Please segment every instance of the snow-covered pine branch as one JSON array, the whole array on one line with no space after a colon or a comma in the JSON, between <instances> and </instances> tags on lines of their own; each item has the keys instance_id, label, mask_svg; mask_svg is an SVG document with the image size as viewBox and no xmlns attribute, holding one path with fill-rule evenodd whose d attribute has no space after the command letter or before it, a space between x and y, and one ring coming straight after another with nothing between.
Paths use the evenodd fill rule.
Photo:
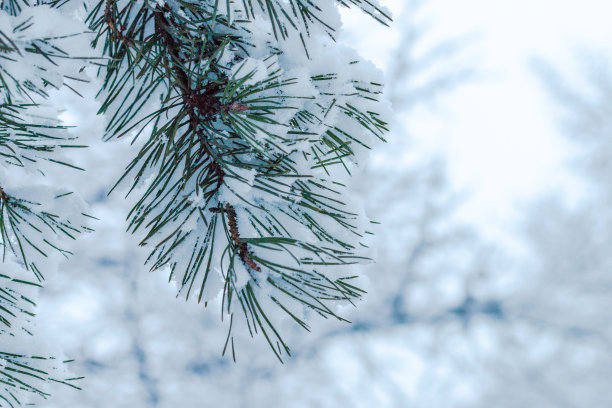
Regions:
<instances>
[{"instance_id":1,"label":"snow-covered pine branch","mask_svg":"<svg viewBox=\"0 0 612 408\"><path fill-rule=\"evenodd\" d=\"M108 117L106 138L146 139L116 187L126 186L138 199L129 216L128 229L141 237L141 245L151 247L149 261L152 270L165 269L178 284L180 295L206 303L217 299L231 322L227 345L235 354L233 333L237 330L263 334L278 358L290 351L276 327L287 316L308 330L309 313L338 318L335 305L358 298L364 293L358 286L351 266L368 258L364 251L368 222L359 203L347 196L346 182L366 151L386 133L386 104L380 102L382 75L370 64L360 60L356 53L335 43L331 35L341 26L337 4L331 1L301 2L147 1L107 1L93 3L87 22L97 34L94 44L110 61L99 72L103 79L101 112ZM385 23L390 19L370 2L350 1Z\"/></svg>"},{"instance_id":2,"label":"snow-covered pine branch","mask_svg":"<svg viewBox=\"0 0 612 408\"><path fill-rule=\"evenodd\" d=\"M310 314L339 318L338 307L364 294L350 265L368 260L366 237L369 223L359 202L347 196L347 180L373 142L385 136L387 103L380 102L382 87L381 73L351 50L335 44L334 36L341 24L337 5L357 6L385 25L390 19L376 4L365 0L303 2L299 0L258 2L180 1L90 1L84 14L79 1L0 1L0 243L3 251L0 296L2 402L11 406L30 402L30 394L45 397L50 382L68 382L53 358L49 357L43 340L37 342L30 327L37 291L47 274L56 268L56 258L70 254L69 242L88 229L86 204L70 191L44 177L55 166L71 171L81 170L72 159L80 146L58 119L57 107L49 103L49 91L65 86L78 93L78 82L87 80L82 67L94 61L102 81L100 112L108 117L106 139L129 137L138 140L138 150L116 187L138 198L128 218L128 229L141 238L141 245L151 247L150 269L165 269L178 284L180 295L205 303L216 301L231 324L225 347L234 355L234 333L262 333L279 359L289 351L279 332L279 323L288 317L308 330ZM96 34L91 48L88 29Z\"/></svg>"},{"instance_id":3,"label":"snow-covered pine branch","mask_svg":"<svg viewBox=\"0 0 612 408\"><path fill-rule=\"evenodd\" d=\"M54 354L44 340L36 337L32 322L37 291L42 286L44 275L54 268L54 257L70 255L67 242L88 230L85 204L64 187L51 184L44 174L52 167L64 167L69 171L78 171L65 151L81 148L57 118L57 109L48 104L49 90L64 86L72 87L84 78L79 71L84 62L77 57L89 48L89 41L83 34L88 28L56 8L56 2L38 2L35 7L24 1L0 1L0 249L2 253L0 278L0 406L19 406L29 403L33 397L47 397L51 383L60 382L73 386L62 362L48 356Z\"/></svg>"}]
</instances>

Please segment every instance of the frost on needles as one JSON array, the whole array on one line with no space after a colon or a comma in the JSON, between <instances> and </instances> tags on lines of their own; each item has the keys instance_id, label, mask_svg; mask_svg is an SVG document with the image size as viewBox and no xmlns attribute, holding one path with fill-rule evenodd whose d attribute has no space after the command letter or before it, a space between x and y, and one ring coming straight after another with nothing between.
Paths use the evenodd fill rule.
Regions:
<instances>
[{"instance_id":1,"label":"frost on needles","mask_svg":"<svg viewBox=\"0 0 612 408\"><path fill-rule=\"evenodd\" d=\"M44 175L53 168L62 167L69 171L80 171L69 159L80 147L57 118L58 111L49 103L49 90L64 86L71 87L84 79L80 71L84 60L77 57L90 48L88 39L81 35L88 27L59 11L55 1L31 7L28 1L0 1L0 309L0 407L12 407L29 405L33 398L46 398L49 394L50 384L59 382L77 388L65 367L66 361L59 361L45 340L35 335L33 320L38 289L43 285L46 274L56 267L57 258L69 257L70 252L65 245L82 233L88 231L85 203L65 188L53 185Z\"/></svg>"},{"instance_id":2,"label":"frost on needles","mask_svg":"<svg viewBox=\"0 0 612 408\"><path fill-rule=\"evenodd\" d=\"M385 11L369 0L324 0L88 1L74 0L54 1L0 0L0 272L0 406L18 406L30 402L30 395L46 398L50 382L73 383L57 360L44 356L55 355L31 329L37 290L70 252L69 242L89 230L86 204L74 193L49 181L47 171L82 171L74 163L81 146L61 123L49 90L67 87L78 93L79 84L90 79L100 83L100 112L107 120L105 139L129 138L134 140L134 157L113 190L124 189L135 203L128 217L128 228L150 252L147 262L151 269L168 272L183 298L218 305L230 328L223 350L235 357L235 334L263 335L280 361L290 351L279 329L282 320L292 320L307 330L313 315L341 319L339 307L363 296L357 264L368 260L367 236L369 224L359 201L349 196L347 184L372 144L385 136L389 104L381 100L382 74L351 50L334 42L340 26L339 6L357 7L373 17L372 25L391 21ZM96 69L98 79L86 77L85 65Z\"/></svg>"},{"instance_id":3,"label":"frost on needles","mask_svg":"<svg viewBox=\"0 0 612 408\"><path fill-rule=\"evenodd\" d=\"M291 353L277 328L280 321L288 317L307 330L309 314L342 319L336 312L338 303L350 302L365 293L357 284L353 265L367 259L364 242L369 223L356 202L347 195L346 181L371 145L387 131L383 113L388 105L379 101L382 89L381 74L352 50L336 44L334 37L340 25L338 5L331 1L112 1L93 3L87 22L97 35L94 45L103 51L108 63L100 68L102 105L100 112L107 116L106 139L128 137L144 141L117 186L127 185L137 201L128 217L128 229L141 237L141 245L151 248L148 263L152 270L165 270L178 285L179 294L206 304L216 299L230 325L225 350L235 356L234 333L239 330L262 334L278 358ZM385 24L390 18L370 1L353 0L339 3L357 6Z\"/></svg>"}]
</instances>

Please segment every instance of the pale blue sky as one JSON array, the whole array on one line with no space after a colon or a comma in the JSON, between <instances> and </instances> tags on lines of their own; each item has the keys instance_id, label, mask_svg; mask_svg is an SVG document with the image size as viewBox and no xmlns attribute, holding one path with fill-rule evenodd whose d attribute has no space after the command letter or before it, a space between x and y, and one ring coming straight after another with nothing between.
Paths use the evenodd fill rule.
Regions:
<instances>
[{"instance_id":1,"label":"pale blue sky","mask_svg":"<svg viewBox=\"0 0 612 408\"><path fill-rule=\"evenodd\" d=\"M426 2L419 18L430 20L432 28L430 38L453 38L472 32L472 65L480 71L481 77L450 94L438 105L434 115L425 112L411 116L409 126L414 137L426 136L425 145L444 152L448 160L448 173L455 187L469 191L472 197L462 208L460 215L484 228L484 233L494 235L514 220L522 205L542 192L558 190L568 193L569 200L581 195L581 185L565 168L572 147L559 134L551 104L528 63L533 56L543 58L568 71L576 51L585 46L595 50L603 49L612 36L609 20L612 10L612 3L602 0L567 1L551 0L465 0L460 2L451 0L431 0ZM360 48L360 52L384 69L387 64L406 18L400 11L409 1L388 0L382 2L395 12L395 25L390 29L375 27L358 13L344 13L346 38ZM396 151L400 145L395 143L392 150ZM409 150L404 157L411 157Z\"/></svg>"}]
</instances>

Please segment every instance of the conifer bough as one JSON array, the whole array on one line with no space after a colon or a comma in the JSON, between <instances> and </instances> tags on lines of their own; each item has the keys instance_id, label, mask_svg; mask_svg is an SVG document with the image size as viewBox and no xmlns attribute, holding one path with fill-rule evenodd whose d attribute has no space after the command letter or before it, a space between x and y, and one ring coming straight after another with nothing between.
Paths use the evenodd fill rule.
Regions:
<instances>
[{"instance_id":1,"label":"conifer bough","mask_svg":"<svg viewBox=\"0 0 612 408\"><path fill-rule=\"evenodd\" d=\"M72 239L90 228L78 217L89 217L83 207L66 203L78 202L78 194L45 187L42 194L19 196L10 168L56 165L80 169L58 155L61 150L78 147L64 127L39 113L51 87L68 86L76 92L86 65L94 66L100 79L100 112L107 118L105 139L132 138L136 154L112 191L125 191L134 205L128 216L128 230L139 237L140 245L151 249L147 262L152 270L165 270L178 285L179 295L202 303L217 302L230 327L224 349L235 357L235 335L243 333L262 334L279 360L290 351L279 330L279 323L288 317L307 330L312 314L344 320L337 313L338 304L349 303L363 295L353 265L367 260L367 222L359 202L348 196L347 182L371 144L387 131L380 73L351 50L334 43L340 23L338 5L358 7L385 25L391 20L375 3L365 0L327 0L87 1L85 10L80 10L81 1L0 1L0 193L0 240L7 264L34 271L37 286L42 282L41 262L49 249L70 254L55 242L63 236ZM30 299L11 290L12 297L1 318L8 322L23 309L16 302ZM35 67L27 72L17 71L18 63ZM84 25L67 21L84 14ZM72 214L57 213L48 209L72 209ZM93 31L91 47L81 44ZM13 275L6 275L6 280L15 283Z\"/></svg>"},{"instance_id":2,"label":"conifer bough","mask_svg":"<svg viewBox=\"0 0 612 408\"><path fill-rule=\"evenodd\" d=\"M129 183L129 194L137 195L137 201L129 216L129 230L142 236L141 245L151 247L150 269L167 269L185 298L195 297L206 304L218 294L217 280L222 284L222 310L231 320L228 342L234 355L234 333L239 320L251 334L262 333L278 357L289 351L276 327L283 314L307 329L306 316L310 313L336 317L334 303L358 298L364 292L353 284L347 266L365 260L359 249L365 230L361 216L348 204L343 181L355 165L357 154L368 147L372 136L382 139L387 126L377 112L381 85L371 77L372 70L333 42L338 11L332 2L226 1L107 1L98 3L87 19L97 36L94 45L102 47L109 63L101 69L103 103L100 111L109 117L106 138L146 138L118 185ZM389 18L370 2L352 1L384 23Z\"/></svg>"},{"instance_id":3,"label":"conifer bough","mask_svg":"<svg viewBox=\"0 0 612 408\"><path fill-rule=\"evenodd\" d=\"M36 295L55 256L69 256L70 252L65 241L70 241L88 230L86 208L75 195L63 188L49 185L45 177L48 170L58 166L70 171L80 170L61 152L81 148L57 118L57 110L48 105L49 89L64 87L73 88L76 83L85 80L80 70L86 60L79 58L79 50L89 49L88 41L75 30L74 21L59 10L60 2L37 2L1 0L0 5L0 314L0 407L14 407L29 405L31 397L46 398L49 394L49 384L58 382L78 388L74 383L76 379L66 372L64 365L69 362L53 357L44 340L36 340L31 326L34 313Z\"/></svg>"}]
</instances>

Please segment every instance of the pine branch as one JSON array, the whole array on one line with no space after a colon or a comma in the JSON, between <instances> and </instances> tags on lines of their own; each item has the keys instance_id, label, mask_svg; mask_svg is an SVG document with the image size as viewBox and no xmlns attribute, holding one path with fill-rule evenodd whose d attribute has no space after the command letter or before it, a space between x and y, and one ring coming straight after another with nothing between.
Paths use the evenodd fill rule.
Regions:
<instances>
[{"instance_id":1,"label":"pine branch","mask_svg":"<svg viewBox=\"0 0 612 408\"><path fill-rule=\"evenodd\" d=\"M22 294L21 291L28 288L41 288L40 284L28 281L14 276L10 276L4 273L0 273L0 335L15 334L16 327L29 333L26 327L32 317L34 317L33 309L36 305L34 301L30 296Z\"/></svg>"},{"instance_id":2,"label":"pine branch","mask_svg":"<svg viewBox=\"0 0 612 408\"><path fill-rule=\"evenodd\" d=\"M72 361L57 361L52 357L44 357L19 353L11 353L0 351L0 405L6 403L8 407L13 407L22 406L20 395L22 392L33 394L43 399L47 399L50 395L45 388L48 383L60 383L79 390L81 389L73 383L83 378L64 378L58 377L52 374L52 370L57 370L58 366L70 363Z\"/></svg>"},{"instance_id":3,"label":"pine branch","mask_svg":"<svg viewBox=\"0 0 612 408\"><path fill-rule=\"evenodd\" d=\"M186 1L168 3L105 1L93 9L88 19L103 42L110 61L102 71L104 100L100 113L109 113L107 139L131 135L138 139L147 128L151 132L113 189L129 181L129 194L139 194L138 200L128 215L128 231L142 234L141 245L153 248L147 262L153 271L167 267L186 298L196 295L199 302L216 294L205 294L208 280L216 278L210 272L218 264L224 281L222 308L232 322L227 344L235 345L231 333L236 326L235 312L240 313L251 335L261 332L278 358L290 351L277 330L277 309L307 329L300 308L342 320L327 303L338 301L350 302L364 294L336 269L367 260L357 252L363 234L356 215L343 201L344 185L337 180L339 166L348 172L357 151L370 148L362 136L366 134L382 139L387 124L374 111L382 85L357 79L342 84L337 73L316 73L308 78L289 77L278 63L283 53L271 43L260 68L249 68L250 52L262 53L249 45L249 21L221 15L216 4ZM314 90L319 97L300 94L303 88ZM347 69L359 63L347 60ZM268 2L272 8L281 4Z\"/></svg>"},{"instance_id":4,"label":"pine branch","mask_svg":"<svg viewBox=\"0 0 612 408\"><path fill-rule=\"evenodd\" d=\"M224 208L210 208L209 211L213 213L223 213L227 214L230 235L234 246L237 250L241 260L248 267L257 272L261 272L261 268L255 263L249 254L248 246L247 243L242 240L237 225L236 218L237 216L234 207L228 203L226 203Z\"/></svg>"},{"instance_id":5,"label":"pine branch","mask_svg":"<svg viewBox=\"0 0 612 408\"><path fill-rule=\"evenodd\" d=\"M52 119L43 104L48 97L50 88L59 88L64 85L78 94L68 81L85 81L81 73L83 58L67 53L64 46L73 47L82 39L79 32L69 32L74 26L63 26L60 22L65 16L57 9L66 1L0 1L0 15L4 25L0 28L0 165L2 172L0 191L0 245L2 252L0 282L0 406L17 407L27 403L25 395L29 394L44 398L49 396L49 383L61 383L77 388L70 379L63 379L56 370L68 362L59 362L50 357L40 357L37 352L24 352L38 346L29 342L31 334L27 325L34 314L34 298L28 289L41 287L45 262L53 251L68 256L71 252L62 246L60 238L75 239L80 234L90 230L79 217L88 217L85 213L63 216L65 203L77 204L70 192L50 187L43 182L37 183L37 177L44 177L47 165L83 170L58 156L58 152L81 147L57 119ZM38 26L49 22L40 19L59 19L52 35ZM37 280L21 276L32 272Z\"/></svg>"},{"instance_id":6,"label":"pine branch","mask_svg":"<svg viewBox=\"0 0 612 408\"><path fill-rule=\"evenodd\" d=\"M185 61L179 56L180 49L171 33L177 31L178 27L170 22L166 15L171 10L167 3L164 7L155 11L156 30L160 33L169 52L170 60L164 63L175 72L178 86L180 90L184 105L189 108L189 128L196 133L200 142L201 152L210 162L207 169L218 178L218 182L213 194L222 186L225 173L221 166L216 162L206 142L206 138L201 128L197 127L199 122L219 113L235 110L241 112L248 111L249 107L243 104L234 102L224 104L217 95L225 84L220 81L199 89L193 89L189 76L183 68ZM236 213L234 208L227 202L223 211L227 214L231 238L239 253L241 261L248 267L256 271L261 271L260 267L250 258L246 242L241 242L240 234L236 222Z\"/></svg>"},{"instance_id":7,"label":"pine branch","mask_svg":"<svg viewBox=\"0 0 612 408\"><path fill-rule=\"evenodd\" d=\"M116 27L113 17L112 9L116 2L115 0L106 0L105 12L104 13L106 24L108 25L110 32L109 37L114 41L119 41L123 43L128 47L132 45L132 41L127 37L123 36L122 30Z\"/></svg>"}]
</instances>

